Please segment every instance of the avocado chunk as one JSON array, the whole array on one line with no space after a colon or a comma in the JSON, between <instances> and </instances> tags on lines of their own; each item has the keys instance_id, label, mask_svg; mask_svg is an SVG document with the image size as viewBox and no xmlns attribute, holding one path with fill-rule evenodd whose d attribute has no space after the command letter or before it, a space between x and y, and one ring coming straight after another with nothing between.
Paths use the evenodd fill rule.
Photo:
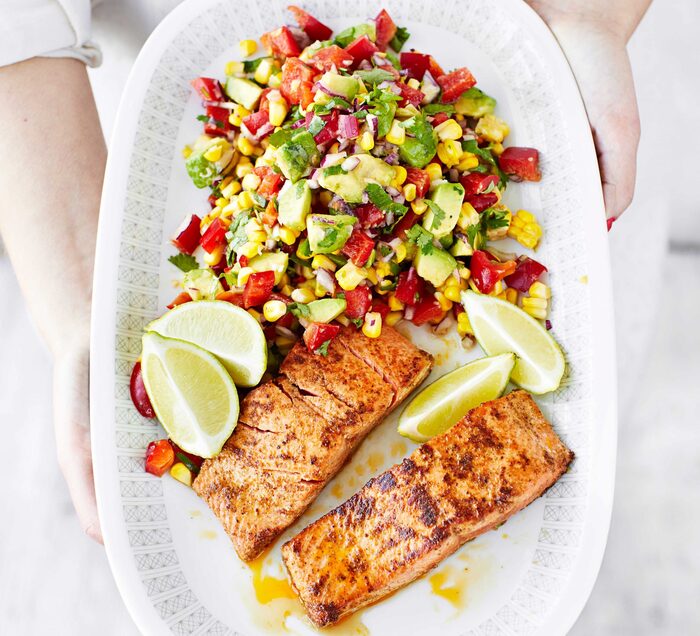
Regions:
<instances>
[{"instance_id":1,"label":"avocado chunk","mask_svg":"<svg viewBox=\"0 0 700 636\"><path fill-rule=\"evenodd\" d=\"M188 272L184 275L183 282L184 290L189 293L193 300L214 300L216 295L224 291L219 279L209 270L205 269L195 269Z\"/></svg>"},{"instance_id":2,"label":"avocado chunk","mask_svg":"<svg viewBox=\"0 0 700 636\"><path fill-rule=\"evenodd\" d=\"M413 136L411 137L407 136L404 144L399 147L399 153L402 160L411 166L421 168L428 164L435 155L437 151L437 135L434 131L433 126L429 123L424 115L418 115L403 123L405 130Z\"/></svg>"},{"instance_id":3,"label":"avocado chunk","mask_svg":"<svg viewBox=\"0 0 700 636\"><path fill-rule=\"evenodd\" d=\"M275 276L275 286L281 282L282 277L285 273L288 265L288 254L281 252L277 252L263 253L249 260L248 266L255 272L272 271Z\"/></svg>"},{"instance_id":4,"label":"avocado chunk","mask_svg":"<svg viewBox=\"0 0 700 636\"><path fill-rule=\"evenodd\" d=\"M461 95L455 104L455 109L458 114L474 117L482 117L487 114L491 114L495 111L496 100L482 92L479 88L472 87Z\"/></svg>"},{"instance_id":5,"label":"avocado chunk","mask_svg":"<svg viewBox=\"0 0 700 636\"><path fill-rule=\"evenodd\" d=\"M436 287L441 286L453 272L457 266L457 262L454 257L444 250L438 249L433 249L430 253L426 254L419 250L413 261L418 275Z\"/></svg>"},{"instance_id":6,"label":"avocado chunk","mask_svg":"<svg viewBox=\"0 0 700 636\"><path fill-rule=\"evenodd\" d=\"M357 221L356 217L349 215L334 215L312 214L307 217L307 233L311 251L314 254L325 254L333 252L342 248L352 233L353 225Z\"/></svg>"},{"instance_id":7,"label":"avocado chunk","mask_svg":"<svg viewBox=\"0 0 700 636\"><path fill-rule=\"evenodd\" d=\"M276 154L276 161L278 166L286 178L294 183L302 177L320 157L314 138L306 129L299 129L290 139L279 147Z\"/></svg>"},{"instance_id":8,"label":"avocado chunk","mask_svg":"<svg viewBox=\"0 0 700 636\"><path fill-rule=\"evenodd\" d=\"M423 227L433 233L435 237L439 239L452 231L457 223L465 193L464 189L460 183L442 183L433 188L428 199L430 208L424 215Z\"/></svg>"},{"instance_id":9,"label":"avocado chunk","mask_svg":"<svg viewBox=\"0 0 700 636\"><path fill-rule=\"evenodd\" d=\"M225 91L230 98L252 112L258 104L263 89L254 82L244 78L232 77L228 77L225 87Z\"/></svg>"},{"instance_id":10,"label":"avocado chunk","mask_svg":"<svg viewBox=\"0 0 700 636\"><path fill-rule=\"evenodd\" d=\"M330 94L339 96L349 101L354 98L359 88L359 82L353 77L340 75L329 71L324 74L320 80L321 86L327 89Z\"/></svg>"},{"instance_id":11,"label":"avocado chunk","mask_svg":"<svg viewBox=\"0 0 700 636\"><path fill-rule=\"evenodd\" d=\"M201 144L186 160L185 165L188 174L197 188L202 188L210 186L213 182L230 162L234 153L233 147L224 138L216 137L208 140ZM204 155L214 148L221 145L221 152L219 158L215 161L210 160Z\"/></svg>"},{"instance_id":12,"label":"avocado chunk","mask_svg":"<svg viewBox=\"0 0 700 636\"><path fill-rule=\"evenodd\" d=\"M277 201L278 213L278 219L280 224L298 231L304 230L306 226L306 218L311 208L312 195L311 190L306 179L302 179L293 184L291 181L286 181L279 193Z\"/></svg>"},{"instance_id":13,"label":"avocado chunk","mask_svg":"<svg viewBox=\"0 0 700 636\"><path fill-rule=\"evenodd\" d=\"M469 243L467 236L461 234L457 234L456 239L449 251L454 257L471 256L474 251L472 247Z\"/></svg>"},{"instance_id":14,"label":"avocado chunk","mask_svg":"<svg viewBox=\"0 0 700 636\"><path fill-rule=\"evenodd\" d=\"M318 180L322 187L333 192L349 203L361 203L363 194L369 182L377 183L385 187L389 186L395 175L394 168L385 162L368 154L360 154L351 156L359 159L354 169L346 172L338 166L332 166L322 170Z\"/></svg>"},{"instance_id":15,"label":"avocado chunk","mask_svg":"<svg viewBox=\"0 0 700 636\"><path fill-rule=\"evenodd\" d=\"M346 300L343 298L326 298L309 302L307 306L310 313L309 320L313 322L324 323L329 323L345 311L346 307Z\"/></svg>"}]
</instances>

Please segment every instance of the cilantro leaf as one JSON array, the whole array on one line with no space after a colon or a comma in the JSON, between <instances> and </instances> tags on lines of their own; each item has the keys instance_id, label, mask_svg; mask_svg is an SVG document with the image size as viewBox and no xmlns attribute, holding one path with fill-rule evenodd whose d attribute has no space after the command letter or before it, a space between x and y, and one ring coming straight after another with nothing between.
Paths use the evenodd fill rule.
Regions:
<instances>
[{"instance_id":1,"label":"cilantro leaf","mask_svg":"<svg viewBox=\"0 0 700 636\"><path fill-rule=\"evenodd\" d=\"M341 174L346 174L346 171L342 168L342 164L336 164L323 169L323 174L326 176L331 176Z\"/></svg>"},{"instance_id":2,"label":"cilantro leaf","mask_svg":"<svg viewBox=\"0 0 700 636\"><path fill-rule=\"evenodd\" d=\"M358 317L360 318L351 319L351 321L357 328L361 328L364 322L364 318L362 317Z\"/></svg>"},{"instance_id":3,"label":"cilantro leaf","mask_svg":"<svg viewBox=\"0 0 700 636\"><path fill-rule=\"evenodd\" d=\"M315 104L313 107L314 112L319 115L323 115L328 114L335 108L343 110L352 110L352 105L348 101L340 97L332 97L326 104Z\"/></svg>"},{"instance_id":4,"label":"cilantro leaf","mask_svg":"<svg viewBox=\"0 0 700 636\"><path fill-rule=\"evenodd\" d=\"M480 160L496 169L501 181L502 187L506 187L508 180L508 176L501 170L492 153L490 145L484 148L479 147L476 140L468 140L462 142L462 149L476 155Z\"/></svg>"},{"instance_id":5,"label":"cilantro leaf","mask_svg":"<svg viewBox=\"0 0 700 636\"><path fill-rule=\"evenodd\" d=\"M353 26L346 29L337 34L333 42L342 48L343 48L355 40L363 35L367 35L372 42L376 41L376 27L373 21L370 23L366 23Z\"/></svg>"},{"instance_id":6,"label":"cilantro leaf","mask_svg":"<svg viewBox=\"0 0 700 636\"><path fill-rule=\"evenodd\" d=\"M396 33L390 42L391 47L397 52L401 51L402 47L409 38L410 34L405 27L398 27Z\"/></svg>"},{"instance_id":7,"label":"cilantro leaf","mask_svg":"<svg viewBox=\"0 0 700 636\"><path fill-rule=\"evenodd\" d=\"M371 202L378 208L383 211L392 213L397 217L403 216L407 211L407 207L401 204L394 202L384 189L377 184L370 183L366 187L366 191Z\"/></svg>"},{"instance_id":8,"label":"cilantro leaf","mask_svg":"<svg viewBox=\"0 0 700 636\"><path fill-rule=\"evenodd\" d=\"M338 239L338 235L339 231L334 228L329 228L326 232L323 238L318 242L317 247L323 249L330 248L335 245Z\"/></svg>"},{"instance_id":9,"label":"cilantro leaf","mask_svg":"<svg viewBox=\"0 0 700 636\"><path fill-rule=\"evenodd\" d=\"M226 238L228 242L227 255L227 262L230 267L235 263L235 250L247 242L248 240L245 228L250 218L249 213L241 212L234 219L226 234Z\"/></svg>"},{"instance_id":10,"label":"cilantro leaf","mask_svg":"<svg viewBox=\"0 0 700 636\"><path fill-rule=\"evenodd\" d=\"M244 71L246 73L254 73L257 69L262 61L269 58L265 57L256 58L251 60L247 60L243 61Z\"/></svg>"},{"instance_id":11,"label":"cilantro leaf","mask_svg":"<svg viewBox=\"0 0 700 636\"><path fill-rule=\"evenodd\" d=\"M312 118L308 125L307 129L310 134L314 136L316 135L325 127L326 123L323 119L316 114Z\"/></svg>"},{"instance_id":12,"label":"cilantro leaf","mask_svg":"<svg viewBox=\"0 0 700 636\"><path fill-rule=\"evenodd\" d=\"M168 261L180 269L181 271L186 272L196 269L200 269L197 260L193 256L182 253L177 254L169 257Z\"/></svg>"},{"instance_id":13,"label":"cilantro leaf","mask_svg":"<svg viewBox=\"0 0 700 636\"><path fill-rule=\"evenodd\" d=\"M395 69L400 71L401 69L400 61L398 57L390 51L387 51L386 54L387 59L389 60Z\"/></svg>"},{"instance_id":14,"label":"cilantro leaf","mask_svg":"<svg viewBox=\"0 0 700 636\"><path fill-rule=\"evenodd\" d=\"M292 303L288 305L288 309L295 317L300 318L308 318L311 316L311 312L307 305L302 303Z\"/></svg>"},{"instance_id":15,"label":"cilantro leaf","mask_svg":"<svg viewBox=\"0 0 700 636\"><path fill-rule=\"evenodd\" d=\"M354 72L354 75L360 78L365 83L371 84L375 85L385 81L390 81L394 79L394 75L388 71L378 68L374 68L370 70L359 70Z\"/></svg>"},{"instance_id":16,"label":"cilantro leaf","mask_svg":"<svg viewBox=\"0 0 700 636\"><path fill-rule=\"evenodd\" d=\"M425 255L431 254L435 249L433 243L434 237L432 233L426 230L421 225L415 225L406 232L407 239L415 244L421 251Z\"/></svg>"},{"instance_id":17,"label":"cilantro leaf","mask_svg":"<svg viewBox=\"0 0 700 636\"><path fill-rule=\"evenodd\" d=\"M447 114L451 114L455 112L455 107L451 104L432 103L425 105L422 109L424 114L433 115L438 113L443 112Z\"/></svg>"},{"instance_id":18,"label":"cilantro leaf","mask_svg":"<svg viewBox=\"0 0 700 636\"><path fill-rule=\"evenodd\" d=\"M201 122L208 122L209 120L209 116L207 115L201 114L196 116L196 119Z\"/></svg>"},{"instance_id":19,"label":"cilantro leaf","mask_svg":"<svg viewBox=\"0 0 700 636\"><path fill-rule=\"evenodd\" d=\"M429 199L424 199L425 203L429 206L433 214L433 219L431 225L431 229L435 229L439 228L441 224L446 217L446 212L437 204L433 201Z\"/></svg>"},{"instance_id":20,"label":"cilantro leaf","mask_svg":"<svg viewBox=\"0 0 700 636\"><path fill-rule=\"evenodd\" d=\"M314 353L324 356L324 357L328 355L328 348L331 341L330 340L326 340L316 349Z\"/></svg>"},{"instance_id":21,"label":"cilantro leaf","mask_svg":"<svg viewBox=\"0 0 700 636\"><path fill-rule=\"evenodd\" d=\"M473 249L480 249L486 245L488 238L488 231L508 226L508 210L491 207L483 211L479 216L479 222L471 225L466 228L466 235L469 242Z\"/></svg>"}]
</instances>

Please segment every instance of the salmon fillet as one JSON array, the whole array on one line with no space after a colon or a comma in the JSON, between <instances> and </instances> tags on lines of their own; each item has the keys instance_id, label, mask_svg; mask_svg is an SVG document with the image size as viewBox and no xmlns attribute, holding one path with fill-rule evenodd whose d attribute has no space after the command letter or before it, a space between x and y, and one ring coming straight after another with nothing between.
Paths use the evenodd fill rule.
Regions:
<instances>
[{"instance_id":1,"label":"salmon fillet","mask_svg":"<svg viewBox=\"0 0 700 636\"><path fill-rule=\"evenodd\" d=\"M240 558L247 561L255 558L295 521L314 500L326 484L340 469L367 434L427 376L432 366L432 358L389 327L384 328L374 347L345 346L364 336L353 327L347 327L329 345L327 356L311 354L301 342L294 346L281 366L279 376L251 391L242 401L238 425L218 456L204 462L193 484L194 491L204 499L221 522ZM391 371L387 353L382 351L382 342L393 357L393 364L402 368L400 375Z\"/></svg>"},{"instance_id":2,"label":"salmon fillet","mask_svg":"<svg viewBox=\"0 0 700 636\"><path fill-rule=\"evenodd\" d=\"M531 397L523 391L514 391L508 395L475 408L447 432L422 445L401 463L372 479L350 499L307 527L283 546L282 555L293 586L312 621L320 627L329 625L420 577L468 541L500 524L537 498L563 474L573 458L573 453L564 446Z\"/></svg>"}]
</instances>

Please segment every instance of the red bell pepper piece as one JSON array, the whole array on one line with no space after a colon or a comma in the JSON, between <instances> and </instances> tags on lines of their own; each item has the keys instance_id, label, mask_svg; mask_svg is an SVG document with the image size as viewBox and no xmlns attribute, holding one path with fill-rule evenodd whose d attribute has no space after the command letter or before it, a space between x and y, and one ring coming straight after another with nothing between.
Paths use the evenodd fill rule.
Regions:
<instances>
[{"instance_id":1,"label":"red bell pepper piece","mask_svg":"<svg viewBox=\"0 0 700 636\"><path fill-rule=\"evenodd\" d=\"M442 90L442 103L448 103L456 101L463 93L473 87L476 83L475 78L467 68L463 67L442 76L436 79Z\"/></svg>"},{"instance_id":2,"label":"red bell pepper piece","mask_svg":"<svg viewBox=\"0 0 700 636\"><path fill-rule=\"evenodd\" d=\"M370 59L374 53L378 52L379 48L371 41L367 35L363 35L352 42L345 47L346 52L353 56L354 66L358 65L361 61Z\"/></svg>"},{"instance_id":3,"label":"red bell pepper piece","mask_svg":"<svg viewBox=\"0 0 700 636\"><path fill-rule=\"evenodd\" d=\"M430 187L430 178L428 172L420 168L410 167L406 166L407 175L405 183L408 184L412 184L416 186L416 198L422 198L427 194Z\"/></svg>"},{"instance_id":4,"label":"red bell pepper piece","mask_svg":"<svg viewBox=\"0 0 700 636\"><path fill-rule=\"evenodd\" d=\"M261 41L265 47L276 57L299 57L301 50L290 29L286 25L261 36Z\"/></svg>"},{"instance_id":5,"label":"red bell pepper piece","mask_svg":"<svg viewBox=\"0 0 700 636\"><path fill-rule=\"evenodd\" d=\"M270 199L264 211L261 219L263 224L269 227L274 227L277 222L278 216L278 211L274 200Z\"/></svg>"},{"instance_id":6,"label":"red bell pepper piece","mask_svg":"<svg viewBox=\"0 0 700 636\"><path fill-rule=\"evenodd\" d=\"M271 168L268 166L261 166L254 169L255 174L261 178L261 183L257 190L257 193L269 200L281 190L284 181L283 176L277 173Z\"/></svg>"},{"instance_id":7,"label":"red bell pepper piece","mask_svg":"<svg viewBox=\"0 0 700 636\"><path fill-rule=\"evenodd\" d=\"M175 308L173 307L192 301L191 295L187 292L181 292L175 297L172 302L166 306L169 309Z\"/></svg>"},{"instance_id":8,"label":"red bell pepper piece","mask_svg":"<svg viewBox=\"0 0 700 636\"><path fill-rule=\"evenodd\" d=\"M415 305L412 320L415 325L421 325L427 322L436 323L441 321L445 315L446 312L441 308L439 302L432 296L425 298Z\"/></svg>"},{"instance_id":9,"label":"red bell pepper piece","mask_svg":"<svg viewBox=\"0 0 700 636\"><path fill-rule=\"evenodd\" d=\"M432 56L428 56L430 57L428 71L431 73L432 77L436 80L441 77L445 74L442 68Z\"/></svg>"},{"instance_id":10,"label":"red bell pepper piece","mask_svg":"<svg viewBox=\"0 0 700 636\"><path fill-rule=\"evenodd\" d=\"M292 5L287 8L293 15L300 27L312 41L321 40L330 40L333 30L308 13L297 6Z\"/></svg>"},{"instance_id":11,"label":"red bell pepper piece","mask_svg":"<svg viewBox=\"0 0 700 636\"><path fill-rule=\"evenodd\" d=\"M389 44L396 34L397 26L386 10L382 9L375 19L376 35L376 43L381 51L386 51Z\"/></svg>"},{"instance_id":12,"label":"red bell pepper piece","mask_svg":"<svg viewBox=\"0 0 700 636\"><path fill-rule=\"evenodd\" d=\"M541 173L539 169L539 154L537 150L533 148L521 147L507 147L498 159L498 163L501 170L508 175L513 181L541 181Z\"/></svg>"},{"instance_id":13,"label":"red bell pepper piece","mask_svg":"<svg viewBox=\"0 0 700 636\"><path fill-rule=\"evenodd\" d=\"M263 90L260 96L258 111L264 111L269 113L269 100L268 95L273 89L268 87Z\"/></svg>"},{"instance_id":14,"label":"red bell pepper piece","mask_svg":"<svg viewBox=\"0 0 700 636\"><path fill-rule=\"evenodd\" d=\"M350 259L356 266L360 267L364 266L369 258L374 247L374 241L359 228L354 228L350 237L343 247L341 252L350 258Z\"/></svg>"},{"instance_id":15,"label":"red bell pepper piece","mask_svg":"<svg viewBox=\"0 0 700 636\"><path fill-rule=\"evenodd\" d=\"M476 172L462 174L460 180L460 184L464 187L465 195L477 195L481 194L493 184L494 187L500 183L500 179L498 175L483 174Z\"/></svg>"},{"instance_id":16,"label":"red bell pepper piece","mask_svg":"<svg viewBox=\"0 0 700 636\"><path fill-rule=\"evenodd\" d=\"M185 219L177 231L175 236L171 241L174 246L181 252L190 255L192 254L199 244L200 238L200 231L201 219L197 215L193 214Z\"/></svg>"},{"instance_id":17,"label":"red bell pepper piece","mask_svg":"<svg viewBox=\"0 0 700 636\"><path fill-rule=\"evenodd\" d=\"M406 232L421 218L410 208L397 223L396 223L392 232L392 238L399 238L405 241L406 237Z\"/></svg>"},{"instance_id":18,"label":"red bell pepper piece","mask_svg":"<svg viewBox=\"0 0 700 636\"><path fill-rule=\"evenodd\" d=\"M419 277L414 267L411 267L410 269L399 274L395 295L398 300L404 304L410 306L415 306L420 300L424 293L425 286L423 279Z\"/></svg>"},{"instance_id":19,"label":"red bell pepper piece","mask_svg":"<svg viewBox=\"0 0 700 636\"><path fill-rule=\"evenodd\" d=\"M291 104L301 104L305 107L313 102L313 95L312 88L315 71L297 58L293 57L286 60L282 68L282 79L280 87L280 91L287 101Z\"/></svg>"},{"instance_id":20,"label":"red bell pepper piece","mask_svg":"<svg viewBox=\"0 0 700 636\"><path fill-rule=\"evenodd\" d=\"M546 267L540 263L528 257L522 257L517 263L515 272L505 277L504 280L508 286L524 293L528 291L531 285L538 280L544 273L548 271Z\"/></svg>"},{"instance_id":21,"label":"red bell pepper piece","mask_svg":"<svg viewBox=\"0 0 700 636\"><path fill-rule=\"evenodd\" d=\"M251 135L255 136L262 126L269 123L269 112L264 110L260 110L243 118L242 122Z\"/></svg>"},{"instance_id":22,"label":"red bell pepper piece","mask_svg":"<svg viewBox=\"0 0 700 636\"><path fill-rule=\"evenodd\" d=\"M231 303L239 307L244 307L244 292L225 291L216 295L216 300L218 300Z\"/></svg>"},{"instance_id":23,"label":"red bell pepper piece","mask_svg":"<svg viewBox=\"0 0 700 636\"><path fill-rule=\"evenodd\" d=\"M498 202L498 194L492 192L492 193L472 195L466 195L464 201L472 205L476 211L480 213Z\"/></svg>"},{"instance_id":24,"label":"red bell pepper piece","mask_svg":"<svg viewBox=\"0 0 700 636\"><path fill-rule=\"evenodd\" d=\"M383 321L391 310L387 303L383 302L384 301L375 298L372 302L371 311L380 314Z\"/></svg>"},{"instance_id":25,"label":"red bell pepper piece","mask_svg":"<svg viewBox=\"0 0 700 636\"><path fill-rule=\"evenodd\" d=\"M204 123L204 133L211 136L225 136L231 129L231 125L229 121L229 117L230 111L224 108L213 106L206 106L206 113L209 119Z\"/></svg>"},{"instance_id":26,"label":"red bell pepper piece","mask_svg":"<svg viewBox=\"0 0 700 636\"><path fill-rule=\"evenodd\" d=\"M273 271L264 271L262 272L255 272L250 275L246 284L243 294L243 298L244 308L248 308L262 305L269 299L275 284L275 276Z\"/></svg>"},{"instance_id":27,"label":"red bell pepper piece","mask_svg":"<svg viewBox=\"0 0 700 636\"><path fill-rule=\"evenodd\" d=\"M425 72L429 69L431 56L412 51L400 53L400 64L403 70L407 70L407 75L409 79L415 79L419 81L423 79Z\"/></svg>"},{"instance_id":28,"label":"red bell pepper piece","mask_svg":"<svg viewBox=\"0 0 700 636\"><path fill-rule=\"evenodd\" d=\"M333 339L340 333L340 326L336 324L330 324L311 322L306 328L303 335L304 342L310 352L316 352L324 343Z\"/></svg>"},{"instance_id":29,"label":"red bell pepper piece","mask_svg":"<svg viewBox=\"0 0 700 636\"><path fill-rule=\"evenodd\" d=\"M515 261L507 261L502 263L492 260L487 252L477 249L471 257L470 266L471 276L475 284L479 291L485 294L489 294L498 282L516 271L516 265Z\"/></svg>"},{"instance_id":30,"label":"red bell pepper piece","mask_svg":"<svg viewBox=\"0 0 700 636\"><path fill-rule=\"evenodd\" d=\"M133 368L130 380L130 395L133 403L138 412L144 417L149 418L155 418L155 413L145 388L143 380L140 360L135 363Z\"/></svg>"},{"instance_id":31,"label":"red bell pepper piece","mask_svg":"<svg viewBox=\"0 0 700 636\"><path fill-rule=\"evenodd\" d=\"M398 85L402 99L398 106L402 107L406 107L409 103L417 108L420 104L425 96L424 93L417 89L415 89L400 81L397 85Z\"/></svg>"},{"instance_id":32,"label":"red bell pepper piece","mask_svg":"<svg viewBox=\"0 0 700 636\"><path fill-rule=\"evenodd\" d=\"M347 304L345 313L348 318L354 319L361 318L370 310L372 303L372 295L370 289L363 284L353 290L343 291Z\"/></svg>"},{"instance_id":33,"label":"red bell pepper piece","mask_svg":"<svg viewBox=\"0 0 700 636\"><path fill-rule=\"evenodd\" d=\"M175 452L172 445L168 439L161 439L161 440L150 442L146 450L145 467L146 471L158 477L162 477L165 472L171 468L175 461Z\"/></svg>"},{"instance_id":34,"label":"red bell pepper piece","mask_svg":"<svg viewBox=\"0 0 700 636\"><path fill-rule=\"evenodd\" d=\"M223 90L218 80L216 79L204 77L200 77L191 81L191 85L203 100L208 101L225 101Z\"/></svg>"},{"instance_id":35,"label":"red bell pepper piece","mask_svg":"<svg viewBox=\"0 0 700 636\"><path fill-rule=\"evenodd\" d=\"M219 246L227 244L225 236L228 229L228 225L220 220L220 218L216 218L208 227L201 239L201 245L203 249L209 253L211 253Z\"/></svg>"},{"instance_id":36,"label":"red bell pepper piece","mask_svg":"<svg viewBox=\"0 0 700 636\"><path fill-rule=\"evenodd\" d=\"M324 71L330 71L334 66L338 70L347 70L353 65L353 57L346 51L337 45L332 45L321 49L310 58L310 63L320 70Z\"/></svg>"},{"instance_id":37,"label":"red bell pepper piece","mask_svg":"<svg viewBox=\"0 0 700 636\"><path fill-rule=\"evenodd\" d=\"M385 212L380 209L370 202L359 206L354 209L355 214L358 218L361 226L366 229L376 227L382 224L385 219Z\"/></svg>"}]
</instances>

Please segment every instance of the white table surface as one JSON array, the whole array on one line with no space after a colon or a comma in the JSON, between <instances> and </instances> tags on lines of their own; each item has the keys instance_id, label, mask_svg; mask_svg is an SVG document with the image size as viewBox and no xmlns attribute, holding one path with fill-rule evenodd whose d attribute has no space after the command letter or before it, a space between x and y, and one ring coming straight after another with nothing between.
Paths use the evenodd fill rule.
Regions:
<instances>
[{"instance_id":1,"label":"white table surface","mask_svg":"<svg viewBox=\"0 0 700 636\"><path fill-rule=\"evenodd\" d=\"M700 497L700 430L697 413L700 372L700 193L691 178L700 129L700 87L688 63L697 52L700 5L694 0L657 1L630 44L643 122L637 196L633 207L611 233L620 364L620 427L615 509L607 552L593 595L572 633L630 636L700 633L700 552L696 544ZM51 362L34 330L7 259L0 255L0 423L4 435L2 505L5 521L0 527L0 635L128 635L137 633L116 591L102 548L82 535L56 462L50 419ZM105 133L110 134L122 85L147 31L142 25L153 22L158 13L136 0L111 0L97 7L95 34L105 53L105 65L90 73Z\"/></svg>"}]
</instances>

